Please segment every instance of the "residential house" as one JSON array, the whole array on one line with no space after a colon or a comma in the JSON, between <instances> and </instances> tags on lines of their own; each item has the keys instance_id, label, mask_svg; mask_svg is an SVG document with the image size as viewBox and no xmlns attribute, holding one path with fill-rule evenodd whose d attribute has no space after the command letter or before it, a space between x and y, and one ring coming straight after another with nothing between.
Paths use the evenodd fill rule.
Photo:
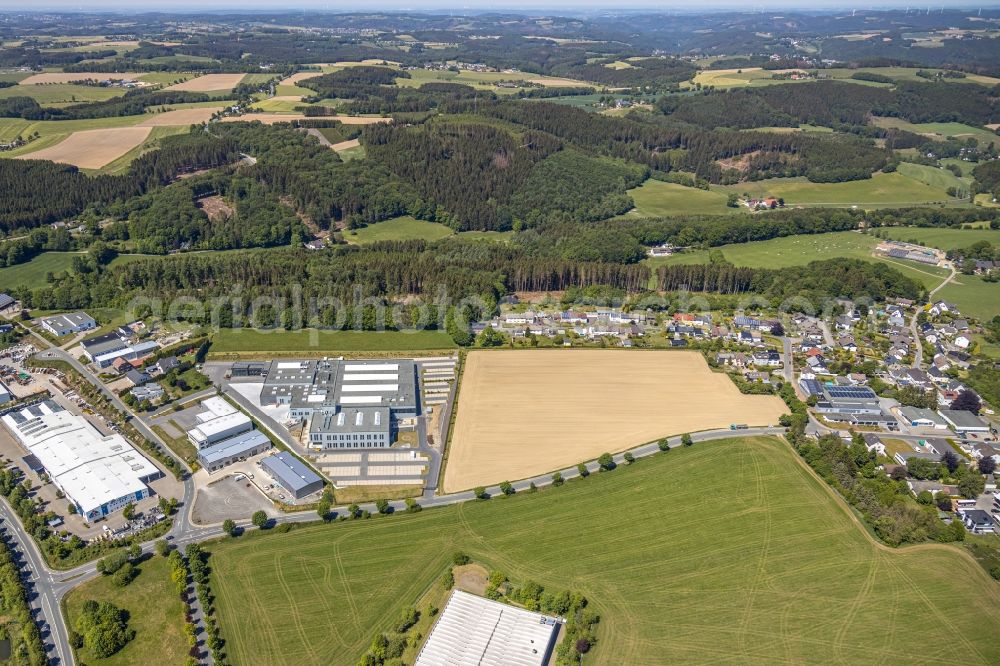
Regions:
<instances>
[{"instance_id":1,"label":"residential house","mask_svg":"<svg viewBox=\"0 0 1000 666\"><path fill-rule=\"evenodd\" d=\"M125 375L125 380L133 386L140 386L152 380L151 377L145 372L134 370L130 370Z\"/></svg>"},{"instance_id":2,"label":"residential house","mask_svg":"<svg viewBox=\"0 0 1000 666\"><path fill-rule=\"evenodd\" d=\"M165 374L178 367L180 364L176 356L172 355L159 359L155 365L155 367L161 374Z\"/></svg>"},{"instance_id":3,"label":"residential house","mask_svg":"<svg viewBox=\"0 0 1000 666\"><path fill-rule=\"evenodd\" d=\"M967 530L975 534L993 534L996 530L996 526L993 520L986 511L979 509L961 509L959 514Z\"/></svg>"},{"instance_id":4,"label":"residential house","mask_svg":"<svg viewBox=\"0 0 1000 666\"><path fill-rule=\"evenodd\" d=\"M837 340L838 346L845 350L849 352L857 352L858 347L853 336L843 336Z\"/></svg>"}]
</instances>

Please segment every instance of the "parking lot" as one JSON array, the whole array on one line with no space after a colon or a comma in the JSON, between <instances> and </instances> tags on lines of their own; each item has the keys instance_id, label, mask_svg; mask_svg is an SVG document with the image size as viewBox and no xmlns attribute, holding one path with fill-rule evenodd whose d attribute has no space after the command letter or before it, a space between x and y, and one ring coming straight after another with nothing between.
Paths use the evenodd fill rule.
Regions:
<instances>
[{"instance_id":1,"label":"parking lot","mask_svg":"<svg viewBox=\"0 0 1000 666\"><path fill-rule=\"evenodd\" d=\"M204 525L218 524L227 519L238 520L247 520L256 511L263 510L270 516L276 516L280 513L255 485L259 474L251 472L256 478L250 479L246 472L227 468L225 475L211 479L203 469L195 475L195 481L198 487L193 507L192 520L195 524Z\"/></svg>"}]
</instances>

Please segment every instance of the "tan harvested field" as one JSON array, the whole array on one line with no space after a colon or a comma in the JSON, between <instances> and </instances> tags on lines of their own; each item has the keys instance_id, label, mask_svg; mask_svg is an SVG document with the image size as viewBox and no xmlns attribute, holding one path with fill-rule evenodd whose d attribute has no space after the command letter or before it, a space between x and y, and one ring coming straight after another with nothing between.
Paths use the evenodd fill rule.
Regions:
<instances>
[{"instance_id":1,"label":"tan harvested field","mask_svg":"<svg viewBox=\"0 0 1000 666\"><path fill-rule=\"evenodd\" d=\"M517 350L513 351L472 351L467 356L444 478L444 491L452 492L535 476L597 458L603 452L615 453L668 435L729 427L733 422L755 426L776 424L780 415L788 411L782 400L775 396L743 395L725 374L712 372L701 354L691 351L556 350Z\"/></svg>"},{"instance_id":2,"label":"tan harvested field","mask_svg":"<svg viewBox=\"0 0 1000 666\"><path fill-rule=\"evenodd\" d=\"M298 72L280 81L279 85L295 85L304 80L317 77L323 75L323 71L304 71L302 72Z\"/></svg>"},{"instance_id":3,"label":"tan harvested field","mask_svg":"<svg viewBox=\"0 0 1000 666\"><path fill-rule=\"evenodd\" d=\"M152 131L150 126L144 127L129 127L89 130L75 132L59 143L41 150L17 156L17 159L38 159L70 164L87 169L99 169L143 143Z\"/></svg>"},{"instance_id":4,"label":"tan harvested field","mask_svg":"<svg viewBox=\"0 0 1000 666\"><path fill-rule=\"evenodd\" d=\"M222 90L229 90L233 88L241 82L245 75L241 73L233 74L208 74L193 78L177 84L167 87L168 90L177 90L198 92L202 92Z\"/></svg>"},{"instance_id":5,"label":"tan harvested field","mask_svg":"<svg viewBox=\"0 0 1000 666\"><path fill-rule=\"evenodd\" d=\"M360 145L359 139L353 139L333 144L330 146L333 150L338 152L346 150L357 147Z\"/></svg>"},{"instance_id":6,"label":"tan harvested field","mask_svg":"<svg viewBox=\"0 0 1000 666\"><path fill-rule=\"evenodd\" d=\"M117 80L130 79L135 80L143 75L139 73L109 73L87 72L76 73L46 72L32 75L20 81L18 85L55 84L63 84L75 81L90 79L100 80L111 79Z\"/></svg>"},{"instance_id":7,"label":"tan harvested field","mask_svg":"<svg viewBox=\"0 0 1000 666\"><path fill-rule=\"evenodd\" d=\"M211 117L213 113L224 108L221 106L217 107L202 107L182 109L177 109L152 115L138 124L137 127L180 126L207 122Z\"/></svg>"},{"instance_id":8,"label":"tan harvested field","mask_svg":"<svg viewBox=\"0 0 1000 666\"><path fill-rule=\"evenodd\" d=\"M544 86L559 87L572 87L589 85L587 83L582 81L563 78L535 78L527 80L531 83L539 84Z\"/></svg>"},{"instance_id":9,"label":"tan harvested field","mask_svg":"<svg viewBox=\"0 0 1000 666\"><path fill-rule=\"evenodd\" d=\"M288 122L307 119L314 120L320 119L325 120L336 120L346 125L370 124L386 122L390 122L392 118L374 117L340 116L308 117L302 114L253 113L242 116L228 116L222 119L223 122L245 122L258 121L265 124L271 124L281 122Z\"/></svg>"}]
</instances>

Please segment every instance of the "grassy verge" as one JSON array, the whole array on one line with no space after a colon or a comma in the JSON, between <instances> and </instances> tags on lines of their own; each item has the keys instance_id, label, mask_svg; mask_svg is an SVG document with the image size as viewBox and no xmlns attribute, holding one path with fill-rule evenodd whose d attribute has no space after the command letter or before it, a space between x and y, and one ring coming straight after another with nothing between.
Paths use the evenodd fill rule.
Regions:
<instances>
[{"instance_id":1,"label":"grassy verge","mask_svg":"<svg viewBox=\"0 0 1000 666\"><path fill-rule=\"evenodd\" d=\"M242 355L284 353L304 355L333 355L343 352L394 352L454 349L456 344L444 331L385 331L381 332L359 331L330 331L314 329L304 329L293 331L276 330L222 329L214 335L210 356L226 358L235 353L237 358Z\"/></svg>"},{"instance_id":2,"label":"grassy verge","mask_svg":"<svg viewBox=\"0 0 1000 666\"><path fill-rule=\"evenodd\" d=\"M134 581L124 588L115 587L110 577L100 577L87 582L71 591L65 600L64 606L71 631L81 613L84 602L89 599L108 601L129 612L128 627L136 632L135 638L116 654L104 659L95 658L84 649L75 650L76 662L93 666L123 666L135 664L183 664L187 655L186 641L183 632L184 609L171 581L169 564L165 558L155 556L139 564L140 574Z\"/></svg>"},{"instance_id":3,"label":"grassy verge","mask_svg":"<svg viewBox=\"0 0 1000 666\"><path fill-rule=\"evenodd\" d=\"M359 504L372 502L380 498L395 500L421 496L423 490L422 486L416 485L412 486L390 485L381 486L377 485L369 486L349 486L334 489L335 504L340 505L355 503Z\"/></svg>"}]
</instances>

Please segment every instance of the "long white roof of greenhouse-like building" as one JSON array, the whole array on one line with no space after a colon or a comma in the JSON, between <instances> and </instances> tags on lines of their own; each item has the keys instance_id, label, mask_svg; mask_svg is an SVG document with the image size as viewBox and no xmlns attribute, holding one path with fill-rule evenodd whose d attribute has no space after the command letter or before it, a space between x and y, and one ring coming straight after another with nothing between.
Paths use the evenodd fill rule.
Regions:
<instances>
[{"instance_id":1,"label":"long white roof of greenhouse-like building","mask_svg":"<svg viewBox=\"0 0 1000 666\"><path fill-rule=\"evenodd\" d=\"M415 661L415 666L542 666L547 663L559 631L560 620L456 590L452 595Z\"/></svg>"}]
</instances>

